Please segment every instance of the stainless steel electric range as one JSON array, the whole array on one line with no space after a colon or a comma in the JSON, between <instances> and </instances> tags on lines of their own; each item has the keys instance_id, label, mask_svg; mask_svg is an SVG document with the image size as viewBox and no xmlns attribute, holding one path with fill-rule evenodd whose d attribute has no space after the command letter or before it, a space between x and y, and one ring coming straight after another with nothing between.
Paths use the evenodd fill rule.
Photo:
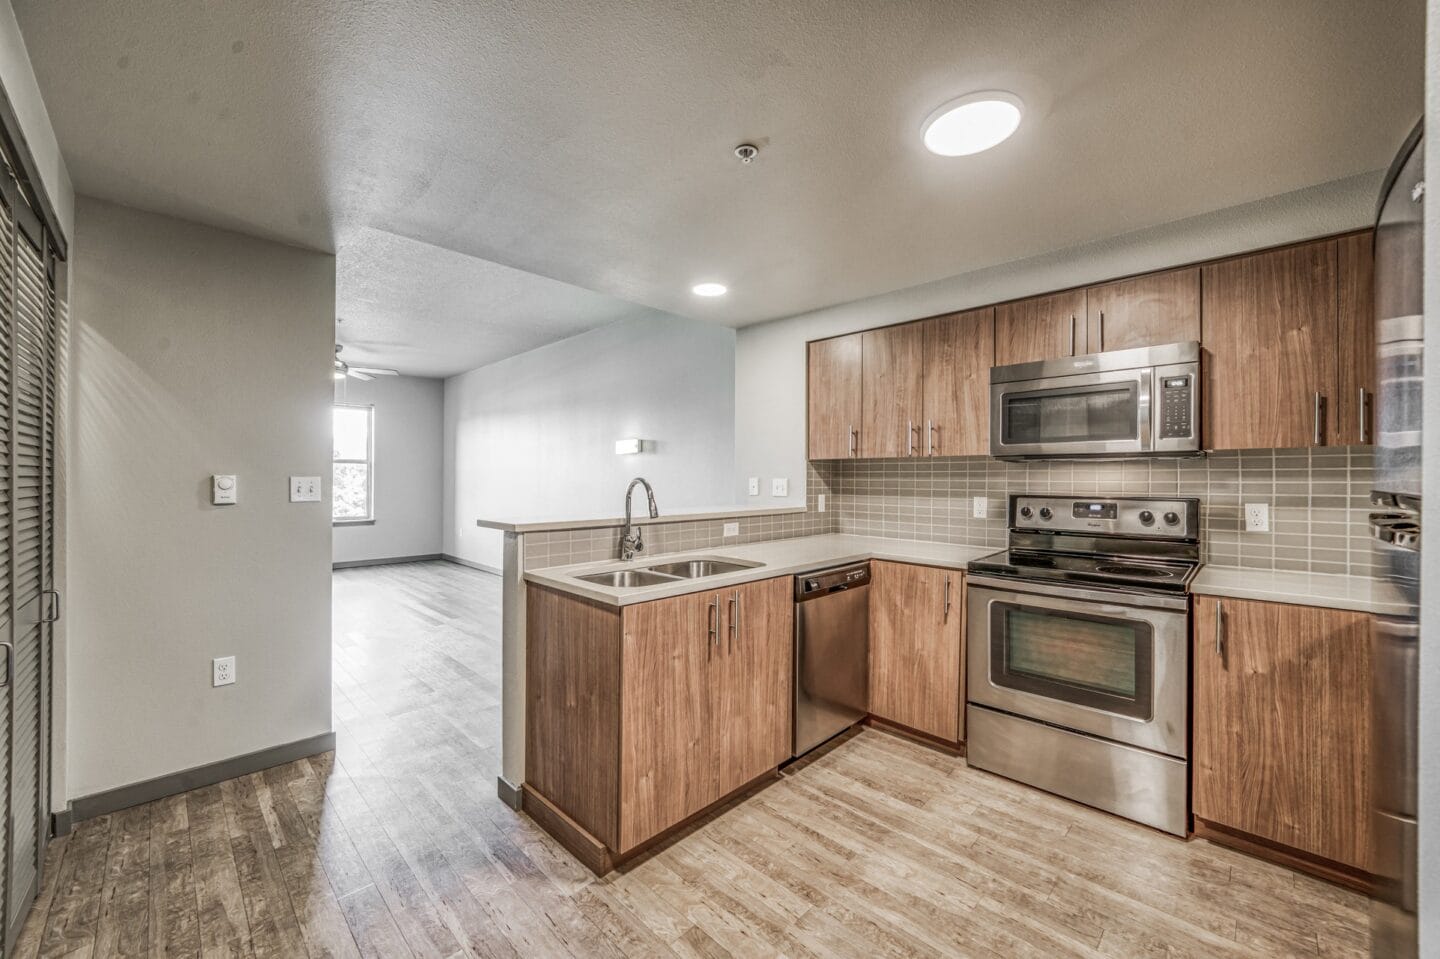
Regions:
<instances>
[{"instance_id":1,"label":"stainless steel electric range","mask_svg":"<svg viewBox=\"0 0 1440 959\"><path fill-rule=\"evenodd\" d=\"M1199 566L1199 500L1019 495L1009 497L1009 549L971 562L968 567L968 646L967 751L969 764L1178 835L1188 828L1189 584Z\"/></svg>"}]
</instances>

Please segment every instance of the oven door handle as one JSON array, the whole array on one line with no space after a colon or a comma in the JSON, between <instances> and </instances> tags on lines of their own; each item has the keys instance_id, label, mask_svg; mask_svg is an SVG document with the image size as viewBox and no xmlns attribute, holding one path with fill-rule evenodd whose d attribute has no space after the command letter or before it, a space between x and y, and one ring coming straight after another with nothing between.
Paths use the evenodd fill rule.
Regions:
<instances>
[{"instance_id":1,"label":"oven door handle","mask_svg":"<svg viewBox=\"0 0 1440 959\"><path fill-rule=\"evenodd\" d=\"M967 574L967 587L979 587L1021 595L1072 602L1081 602L1109 607L1106 611L1120 611L1137 608L1186 611L1189 607L1189 594L1168 595L1133 593L1102 589L1091 589L1055 583L1033 582L980 574Z\"/></svg>"}]
</instances>

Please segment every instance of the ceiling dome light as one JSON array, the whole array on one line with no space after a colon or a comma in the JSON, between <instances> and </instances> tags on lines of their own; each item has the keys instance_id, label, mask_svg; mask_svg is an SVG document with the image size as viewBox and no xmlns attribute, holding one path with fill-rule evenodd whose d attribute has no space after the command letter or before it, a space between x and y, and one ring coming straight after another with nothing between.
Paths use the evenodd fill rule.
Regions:
<instances>
[{"instance_id":1,"label":"ceiling dome light","mask_svg":"<svg viewBox=\"0 0 1440 959\"><path fill-rule=\"evenodd\" d=\"M698 296L705 297L717 297L725 295L729 290L724 284L713 282L703 282L692 287L692 293Z\"/></svg>"},{"instance_id":2,"label":"ceiling dome light","mask_svg":"<svg viewBox=\"0 0 1440 959\"><path fill-rule=\"evenodd\" d=\"M949 157L971 155L994 147L1012 135L1021 121L1022 101L1010 94L998 90L969 94L946 103L931 113L922 127L923 139L926 148L936 154Z\"/></svg>"}]
</instances>

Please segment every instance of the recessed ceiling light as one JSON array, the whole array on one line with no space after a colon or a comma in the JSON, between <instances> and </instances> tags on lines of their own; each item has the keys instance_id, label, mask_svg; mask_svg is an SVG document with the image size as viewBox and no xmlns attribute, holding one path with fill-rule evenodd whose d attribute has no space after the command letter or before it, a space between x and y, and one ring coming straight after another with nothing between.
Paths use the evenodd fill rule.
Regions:
<instances>
[{"instance_id":1,"label":"recessed ceiling light","mask_svg":"<svg viewBox=\"0 0 1440 959\"><path fill-rule=\"evenodd\" d=\"M946 103L930 114L922 128L924 145L932 152L947 157L970 155L992 148L1012 135L1020 123L1022 104L1014 95L1000 91L987 91L967 95Z\"/></svg>"},{"instance_id":2,"label":"recessed ceiling light","mask_svg":"<svg viewBox=\"0 0 1440 959\"><path fill-rule=\"evenodd\" d=\"M703 282L692 287L692 293L698 296L705 297L717 297L725 295L728 290L724 284L713 282Z\"/></svg>"}]
</instances>

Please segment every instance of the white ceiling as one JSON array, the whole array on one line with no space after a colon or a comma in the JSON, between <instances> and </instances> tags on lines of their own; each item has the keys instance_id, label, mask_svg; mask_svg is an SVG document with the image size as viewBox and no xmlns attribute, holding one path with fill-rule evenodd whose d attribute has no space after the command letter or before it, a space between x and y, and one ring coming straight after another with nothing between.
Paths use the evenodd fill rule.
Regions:
<instances>
[{"instance_id":1,"label":"white ceiling","mask_svg":"<svg viewBox=\"0 0 1440 959\"><path fill-rule=\"evenodd\" d=\"M380 2L12 0L71 173L80 192L339 253L341 276L356 279L347 256L366 267L339 305L394 362L447 347L427 340L442 324L405 307L416 293L412 259L389 262L377 240L393 233L664 311L741 326L1123 233L1384 166L1422 109L1424 0L1072 0L789 0L575 0ZM476 356L525 344L527 330L489 330L498 318L550 339L609 314L613 299L587 313L583 294L541 320L513 275L471 263L437 284L471 302L435 305L474 335ZM935 106L966 91L1008 89L1024 99L1027 115L1017 135L991 152L955 160L930 156L919 146L919 124ZM729 297L701 301L688 288L703 278L729 283ZM742 167L730 150L746 139L762 146L758 161Z\"/></svg>"}]
</instances>

